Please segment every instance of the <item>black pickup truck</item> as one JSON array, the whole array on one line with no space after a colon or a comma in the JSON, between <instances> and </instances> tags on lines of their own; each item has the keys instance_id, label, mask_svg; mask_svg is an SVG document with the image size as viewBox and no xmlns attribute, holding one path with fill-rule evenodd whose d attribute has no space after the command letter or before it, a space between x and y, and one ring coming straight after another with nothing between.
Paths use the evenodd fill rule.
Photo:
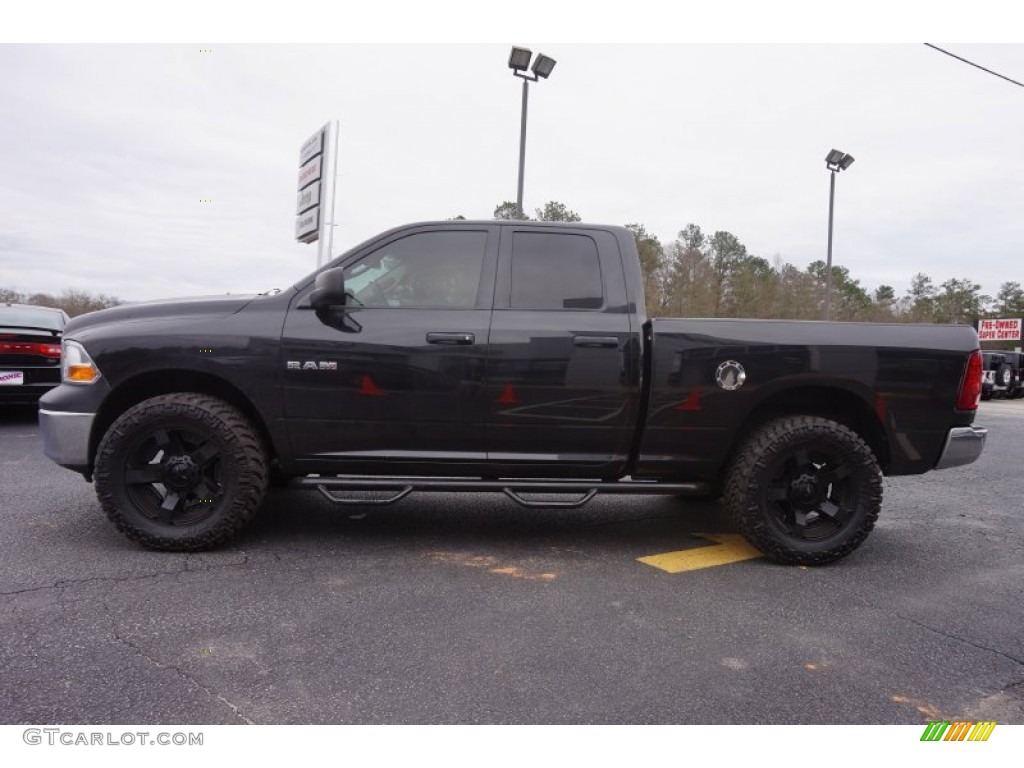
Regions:
<instances>
[{"instance_id":1,"label":"black pickup truck","mask_svg":"<svg viewBox=\"0 0 1024 768\"><path fill-rule=\"evenodd\" d=\"M727 518L757 547L778 562L821 565L850 553L868 536L880 511L883 475L915 474L974 462L982 451L987 431L972 425L982 385L977 333L969 326L914 326L722 319L648 319L634 236L624 227L508 221L416 223L391 230L354 248L286 290L248 297L229 296L127 305L75 317L65 328L62 384L42 398L39 414L45 452L55 462L94 480L102 509L126 536L154 549L199 550L227 542L253 516L273 480L320 491L340 503L369 503L352 492L377 491L376 503L394 502L413 491L502 491L526 506L579 506L597 494L720 494Z\"/></svg>"}]
</instances>

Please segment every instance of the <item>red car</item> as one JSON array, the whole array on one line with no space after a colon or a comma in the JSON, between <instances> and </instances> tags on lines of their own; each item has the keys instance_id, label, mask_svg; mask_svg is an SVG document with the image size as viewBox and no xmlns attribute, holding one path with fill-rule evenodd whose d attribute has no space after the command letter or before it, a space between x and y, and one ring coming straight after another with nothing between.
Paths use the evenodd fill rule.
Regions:
<instances>
[{"instance_id":1,"label":"red car","mask_svg":"<svg viewBox=\"0 0 1024 768\"><path fill-rule=\"evenodd\" d=\"M0 305L0 405L36 403L43 394L61 382L61 342L63 330L70 317L63 310L38 306L6 303Z\"/></svg>"}]
</instances>

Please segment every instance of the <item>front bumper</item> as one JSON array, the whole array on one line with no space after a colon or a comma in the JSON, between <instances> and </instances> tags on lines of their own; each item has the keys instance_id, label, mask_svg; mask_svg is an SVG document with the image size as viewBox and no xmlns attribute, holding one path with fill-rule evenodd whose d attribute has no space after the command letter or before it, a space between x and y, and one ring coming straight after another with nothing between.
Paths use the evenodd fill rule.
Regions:
<instances>
[{"instance_id":1,"label":"front bumper","mask_svg":"<svg viewBox=\"0 0 1024 768\"><path fill-rule=\"evenodd\" d=\"M944 469L973 463L981 454L985 444L988 429L970 426L954 428L950 430L945 444L935 469Z\"/></svg>"},{"instance_id":2,"label":"front bumper","mask_svg":"<svg viewBox=\"0 0 1024 768\"><path fill-rule=\"evenodd\" d=\"M45 455L59 465L78 471L87 471L89 463L89 443L92 425L95 417L95 413L82 413L51 411L40 408L39 423Z\"/></svg>"}]
</instances>

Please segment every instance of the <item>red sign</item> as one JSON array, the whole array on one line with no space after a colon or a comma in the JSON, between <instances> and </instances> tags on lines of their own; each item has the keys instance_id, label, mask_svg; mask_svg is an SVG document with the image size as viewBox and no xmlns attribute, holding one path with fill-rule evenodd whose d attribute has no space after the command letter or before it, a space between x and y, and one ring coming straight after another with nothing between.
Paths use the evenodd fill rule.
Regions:
<instances>
[{"instance_id":1,"label":"red sign","mask_svg":"<svg viewBox=\"0 0 1024 768\"><path fill-rule=\"evenodd\" d=\"M988 319L980 320L978 329L979 341L1021 341L1021 333L1022 321L1020 317L1013 319Z\"/></svg>"}]
</instances>

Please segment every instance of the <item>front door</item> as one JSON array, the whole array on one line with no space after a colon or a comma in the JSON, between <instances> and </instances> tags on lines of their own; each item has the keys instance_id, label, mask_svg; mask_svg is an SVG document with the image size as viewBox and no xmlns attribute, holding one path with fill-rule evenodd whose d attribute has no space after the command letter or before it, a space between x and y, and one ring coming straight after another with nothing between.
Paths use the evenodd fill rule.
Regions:
<instances>
[{"instance_id":1,"label":"front door","mask_svg":"<svg viewBox=\"0 0 1024 768\"><path fill-rule=\"evenodd\" d=\"M484 373L493 293L498 229L486 224L405 230L344 262L347 304L319 317L308 305L309 287L298 295L287 316L283 336L285 409L294 455L301 470L399 474L473 473L484 462Z\"/></svg>"}]
</instances>

